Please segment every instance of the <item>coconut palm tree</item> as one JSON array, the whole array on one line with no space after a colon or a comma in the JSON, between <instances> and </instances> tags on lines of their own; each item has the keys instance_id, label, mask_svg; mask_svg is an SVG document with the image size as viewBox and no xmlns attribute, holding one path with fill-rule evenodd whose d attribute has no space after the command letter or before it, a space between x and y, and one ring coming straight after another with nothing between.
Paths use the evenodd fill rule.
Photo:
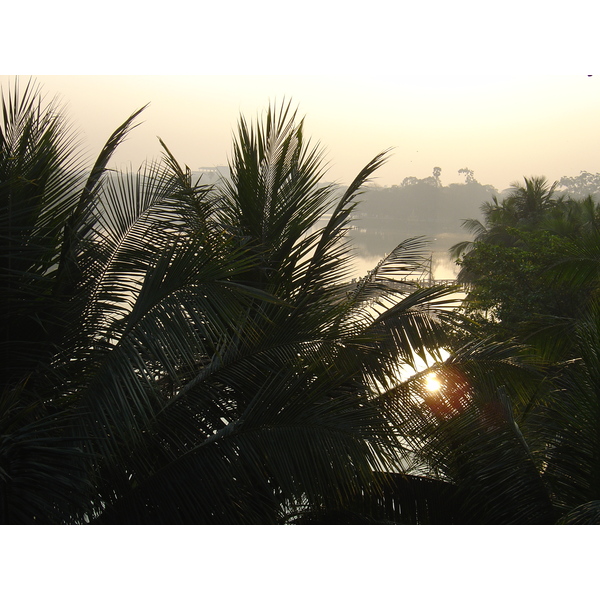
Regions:
<instances>
[{"instance_id":1,"label":"coconut palm tree","mask_svg":"<svg viewBox=\"0 0 600 600\"><path fill-rule=\"evenodd\" d=\"M319 183L323 171L321 151L309 145L289 106L269 110L264 124L249 127L242 118L232 164L233 179L216 192L192 180L191 170L180 166L163 143L164 159L133 172L108 173L106 167L113 152L132 127L139 110L116 130L90 171L80 164L76 142L56 104L44 106L33 83L21 95L17 85L5 101L0 156L2 207L3 386L0 401L0 506L3 522L224 523L275 523L299 520L303 514L340 509L348 499L381 481L377 473L392 470L403 450L397 439L398 425L381 397L402 364L415 365L416 357L436 352L445 339L443 321L453 317L444 307L444 289L416 289L410 294L392 279L420 270L423 261L421 240L404 241L362 280L349 284L351 253L346 237L360 188L385 158L377 155L339 198L334 187Z\"/></svg>"},{"instance_id":2,"label":"coconut palm tree","mask_svg":"<svg viewBox=\"0 0 600 600\"><path fill-rule=\"evenodd\" d=\"M464 500L459 509L477 523L600 523L598 508L600 463L599 406L597 391L600 373L597 355L599 312L597 300L586 315L572 324L568 360L560 357L552 363L540 361L539 354L523 347L519 353L510 352L503 357L495 352L505 365L502 369L490 364L486 372L481 371L487 361L479 359L470 365L464 362L464 348L437 370L447 388L431 404L439 421L439 402L447 410L442 414L443 422L431 430L431 445L424 450L431 461L432 451L443 453L445 439L448 451L443 457L444 472L456 484ZM457 372L469 382L469 393L460 396L460 403L452 404L453 382ZM488 356L492 355L489 344L480 344ZM454 412L448 413L447 406L454 406Z\"/></svg>"},{"instance_id":3,"label":"coconut palm tree","mask_svg":"<svg viewBox=\"0 0 600 600\"><path fill-rule=\"evenodd\" d=\"M529 222L513 229L515 239L528 244L539 238L545 245L535 254L539 259L546 251L552 260L538 273L540 289L550 291L567 309L561 313L553 311L554 304L538 305L538 315L523 314L521 321L510 333L521 350L506 356L513 368L518 364L529 374L515 388L507 386L507 371L499 378L493 365L481 373L485 360L463 365L461 357L483 334L474 326L466 337L471 343L457 349L445 365L438 367L440 379L446 371L448 393L440 392L436 398L441 401L443 421L428 429L423 425L424 437L432 442L425 449L426 462L435 464L435 453L444 448L443 474L474 502L467 512L480 522L538 522L587 523L598 522L596 477L598 452L597 411L597 346L598 234L594 225L597 208L591 198L580 201L558 200L546 209L533 232ZM479 255L501 270L503 257L515 260L519 252L506 252L496 237L489 245L490 254ZM463 375L468 373L469 393L459 395L460 402L453 412L453 375L458 364ZM512 433L506 428L504 442L489 436L490 432L499 432L498 424L512 422ZM487 404L494 423L477 413ZM495 347L482 338L478 343L481 349ZM520 292L524 282L523 278L511 283ZM503 489L494 490L494 478L502 484ZM524 451L521 457L515 452L519 444ZM476 448L466 452L474 439ZM506 445L509 439L514 447L511 451ZM485 478L472 477L481 472ZM493 454L502 448L501 456Z\"/></svg>"},{"instance_id":4,"label":"coconut palm tree","mask_svg":"<svg viewBox=\"0 0 600 600\"><path fill-rule=\"evenodd\" d=\"M524 186L515 181L512 185L507 200L514 203L515 212L520 223L526 224L530 226L536 225L550 208L555 205L558 200L555 195L558 182L550 184L545 177L534 177L530 178L524 177Z\"/></svg>"},{"instance_id":5,"label":"coconut palm tree","mask_svg":"<svg viewBox=\"0 0 600 600\"><path fill-rule=\"evenodd\" d=\"M446 337L442 322L453 315L444 309L446 288L416 289L409 293L392 278L420 272L425 262L422 240L408 240L398 246L365 277L350 284L352 251L347 238L358 191L384 159L383 153L368 164L341 197L334 186L322 184L323 164L320 149L305 142L303 125L289 104L268 110L264 119L249 125L242 117L230 167L231 181L223 181L214 198L215 210L210 224L254 265L234 281L255 291L255 298L243 311L232 313L233 332L212 352L207 353L187 382L168 400L153 431L153 442L163 450L156 465L139 477L139 485L102 515L103 522L218 523L266 523L303 522L318 514L328 522L342 515L346 522L378 518L356 508L352 501L368 489L381 490L383 474L394 469L403 450L397 439L398 424L380 396L397 378L400 365L415 365L416 356L438 352Z\"/></svg>"},{"instance_id":6,"label":"coconut palm tree","mask_svg":"<svg viewBox=\"0 0 600 600\"><path fill-rule=\"evenodd\" d=\"M131 128L137 112L113 133L90 171L85 175L75 137L55 102L44 105L38 88L30 81L21 94L18 80L2 101L3 119L0 129L0 235L2 386L0 393L2 436L0 455L0 512L4 522L52 522L66 520L88 503L90 485L80 442L72 433L73 418L69 394L64 391L65 378L56 359L65 351L71 318L81 310L75 290L81 279L81 266L74 259L87 233L91 200L101 183L107 163L115 149Z\"/></svg>"},{"instance_id":7,"label":"coconut palm tree","mask_svg":"<svg viewBox=\"0 0 600 600\"><path fill-rule=\"evenodd\" d=\"M594 307L574 330L578 356L550 371L526 346L461 337L454 334L462 319L450 309L446 288L423 288L397 279L420 273L426 261L422 239L404 240L364 277L350 282L352 251L347 235L362 186L386 157L384 152L369 163L344 193L320 182L324 171L321 151L305 140L303 123L289 105L269 109L264 119L251 124L241 119L231 163L232 179L213 189L194 180L163 144L163 162L144 165L138 172L108 173L110 155L133 127L139 110L115 131L92 168L85 168L64 117L55 103L44 105L34 84L5 96L0 134L0 238L3 374L0 401L0 515L4 523L431 523L522 523L597 521L597 319ZM586 286L595 272L592 242L575 258ZM441 348L453 350L445 360Z\"/></svg>"},{"instance_id":8,"label":"coconut palm tree","mask_svg":"<svg viewBox=\"0 0 600 600\"><path fill-rule=\"evenodd\" d=\"M0 454L1 505L3 522L88 522L135 484L136 463L153 464L156 448L147 448L146 438L166 400L203 358L202 346L214 349L232 331L231 316L237 302L247 303L247 292L229 280L236 270L248 269L250 263L217 232L206 226L209 204L202 201L208 189L192 184L190 175L167 160L166 165L150 164L136 172L108 175L106 166L113 152L133 126L138 110L112 135L90 171L81 164L76 142L57 103L43 104L38 88L30 82L21 95L18 84L4 101L0 159L2 204L1 229L3 384L0 403L2 442Z\"/></svg>"},{"instance_id":9,"label":"coconut palm tree","mask_svg":"<svg viewBox=\"0 0 600 600\"><path fill-rule=\"evenodd\" d=\"M461 242L454 245L448 250L452 259L459 260L473 250L474 246L477 242L483 242L506 246L518 245L519 241L512 230L538 228L542 220L547 217L554 207L563 207L564 201L564 196L556 197L555 193L559 183L549 184L545 177L524 177L524 184L513 182L507 196L500 200L494 195L491 202L485 202L481 207L484 219L483 223L476 219L465 219L462 226L474 236L474 240ZM461 269L458 279L466 283L473 281L466 269Z\"/></svg>"},{"instance_id":10,"label":"coconut palm tree","mask_svg":"<svg viewBox=\"0 0 600 600\"><path fill-rule=\"evenodd\" d=\"M577 355L551 369L527 346L454 335L463 321L451 308L447 288L422 288L401 279L421 273L427 257L422 239L404 240L362 278L351 281L352 250L347 237L362 186L385 159L385 152L372 159L344 193L322 182L323 153L305 139L304 126L289 104L270 110L253 124L241 119L231 161L232 178L215 188L204 186L163 147L163 160L126 173L107 172L108 160L133 126L139 110L114 132L93 167L85 167L64 116L55 102L45 106L32 82L21 93L17 87L4 98L0 145L0 245L3 374L0 398L0 516L4 523L514 523L595 522L597 518L597 309L592 306L573 331ZM572 258L581 268L574 279L588 286L597 274L595 246L589 239ZM555 277L575 272L566 262Z\"/></svg>"}]
</instances>

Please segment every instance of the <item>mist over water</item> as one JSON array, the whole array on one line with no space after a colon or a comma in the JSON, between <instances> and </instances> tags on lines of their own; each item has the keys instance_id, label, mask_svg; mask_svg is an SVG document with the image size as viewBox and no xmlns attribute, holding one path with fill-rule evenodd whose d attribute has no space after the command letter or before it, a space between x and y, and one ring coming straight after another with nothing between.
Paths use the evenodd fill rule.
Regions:
<instances>
[{"instance_id":1,"label":"mist over water","mask_svg":"<svg viewBox=\"0 0 600 600\"><path fill-rule=\"evenodd\" d=\"M422 253L429 262L428 266L434 279L440 280L455 279L459 267L449 258L448 249L455 244L470 239L470 234L461 227L464 220L480 217L480 206L498 192L491 186L472 181L468 183L445 186L432 178L389 187L367 187L359 197L359 204L350 234L355 248L357 276L362 276L402 242L410 238L423 238Z\"/></svg>"},{"instance_id":2,"label":"mist over water","mask_svg":"<svg viewBox=\"0 0 600 600\"><path fill-rule=\"evenodd\" d=\"M354 270L353 277L363 277L368 271L374 268L381 259L407 237L398 238L391 235L381 236L374 232L364 231L352 232L352 236L355 247ZM465 235L461 236L450 233L442 233L437 239L433 239L428 245L424 247L423 254L429 257L433 279L442 280L455 279L458 273L459 267L448 257L448 248L456 243L467 239ZM382 237L389 243L389 252L378 254L369 253L369 246L364 242L373 236Z\"/></svg>"},{"instance_id":3,"label":"mist over water","mask_svg":"<svg viewBox=\"0 0 600 600\"><path fill-rule=\"evenodd\" d=\"M458 171L466 175L466 183L444 186L441 182L442 169L434 167L432 176L424 179L406 178L401 184L388 187L368 186L358 198L359 202L350 235L356 251L356 276L362 276L402 242L410 238L421 237L424 242L422 253L428 259L432 277L437 280L455 279L460 269L449 256L449 249L457 243L472 240L472 234L462 226L466 220L482 220L482 206L493 201L494 196L500 201L511 191L511 187L499 193L493 186L479 183L470 169L462 169ZM576 176L565 176L556 182L558 196L567 199L582 199L588 195L600 199L600 173L581 172ZM517 176L515 182L520 183Z\"/></svg>"}]
</instances>

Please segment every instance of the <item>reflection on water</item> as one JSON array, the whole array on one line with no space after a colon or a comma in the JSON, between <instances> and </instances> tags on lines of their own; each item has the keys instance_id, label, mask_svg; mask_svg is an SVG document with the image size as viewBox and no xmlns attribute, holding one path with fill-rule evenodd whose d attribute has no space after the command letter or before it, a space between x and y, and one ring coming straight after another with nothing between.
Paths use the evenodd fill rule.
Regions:
<instances>
[{"instance_id":1,"label":"reflection on water","mask_svg":"<svg viewBox=\"0 0 600 600\"><path fill-rule=\"evenodd\" d=\"M439 280L444 279L455 279L458 273L459 269L455 262L448 257L448 251L439 252L441 251L436 251L431 254L433 254L433 278Z\"/></svg>"},{"instance_id":2,"label":"reflection on water","mask_svg":"<svg viewBox=\"0 0 600 600\"><path fill-rule=\"evenodd\" d=\"M352 277L360 278L366 275L369 270L373 269L382 258L393 251L400 243L409 238L422 237L424 242L422 253L425 260L429 263L432 273L433 279L440 280L456 279L459 268L449 257L448 251L450 247L469 238L467 234L457 224L452 231L452 224L436 222L422 222L417 225L409 221L405 222L395 219L384 219L375 217L365 218L364 214L350 230L350 236L355 256ZM330 215L325 215L311 228L311 233L324 226Z\"/></svg>"},{"instance_id":3,"label":"reflection on water","mask_svg":"<svg viewBox=\"0 0 600 600\"><path fill-rule=\"evenodd\" d=\"M364 229L352 230L352 238L355 248L354 268L353 277L363 277L370 270L384 257L387 252L391 252L404 238L399 238L391 234L382 234L378 232L369 232ZM448 257L448 250L452 245L464 240L466 236L447 233L442 233L433 238L429 238L429 243L423 247L423 256L430 259L433 279L455 279L458 273L458 266Z\"/></svg>"},{"instance_id":4,"label":"reflection on water","mask_svg":"<svg viewBox=\"0 0 600 600\"><path fill-rule=\"evenodd\" d=\"M369 231L365 229L353 229L351 235L355 250L353 277L359 278L364 276L380 262L383 257L408 237L377 231ZM433 279L438 280L451 280L456 278L459 268L449 257L448 250L451 246L465 239L465 235L461 233L440 233L428 239L428 243L424 245L422 254L432 273ZM414 368L406 364L399 364L396 375L397 381L405 381L433 365L437 361L428 353L425 361L415 356L416 364ZM457 301L457 306L464 297L462 291L448 295L447 299ZM448 351L442 350L442 361L449 356ZM433 380L429 383L430 391L434 384Z\"/></svg>"}]
</instances>

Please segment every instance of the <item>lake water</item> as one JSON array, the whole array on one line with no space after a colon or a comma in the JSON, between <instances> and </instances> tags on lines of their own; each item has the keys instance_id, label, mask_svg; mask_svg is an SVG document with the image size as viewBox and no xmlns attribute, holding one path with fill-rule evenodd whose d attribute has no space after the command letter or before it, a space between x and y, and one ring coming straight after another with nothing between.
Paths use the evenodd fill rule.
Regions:
<instances>
[{"instance_id":1,"label":"lake water","mask_svg":"<svg viewBox=\"0 0 600 600\"><path fill-rule=\"evenodd\" d=\"M390 252L401 242L411 236L381 231L356 228L352 229L351 236L356 249L355 268L355 277L362 277L379 262L386 254ZM430 259L433 278L437 280L455 279L458 273L459 267L449 258L448 250L451 246L468 238L464 233L442 232L426 238L430 241L423 249L424 256Z\"/></svg>"}]
</instances>

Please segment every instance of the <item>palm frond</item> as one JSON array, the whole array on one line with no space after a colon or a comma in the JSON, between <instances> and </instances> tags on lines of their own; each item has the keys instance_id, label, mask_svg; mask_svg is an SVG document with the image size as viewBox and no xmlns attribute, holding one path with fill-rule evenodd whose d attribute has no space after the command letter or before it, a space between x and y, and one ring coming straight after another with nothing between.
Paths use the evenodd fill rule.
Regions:
<instances>
[{"instance_id":1,"label":"palm frond","mask_svg":"<svg viewBox=\"0 0 600 600\"><path fill-rule=\"evenodd\" d=\"M251 392L242 415L218 433L185 452L170 465L173 471L157 473L108 512L110 521L137 522L227 523L278 522L293 507L308 501L312 505L343 506L345 500L373 482L373 467L380 464L381 459L374 450L381 435L381 423L374 409L351 394L340 395L337 381L323 373L318 378L308 373L297 375L281 371ZM235 492L228 491L235 480Z\"/></svg>"}]
</instances>

